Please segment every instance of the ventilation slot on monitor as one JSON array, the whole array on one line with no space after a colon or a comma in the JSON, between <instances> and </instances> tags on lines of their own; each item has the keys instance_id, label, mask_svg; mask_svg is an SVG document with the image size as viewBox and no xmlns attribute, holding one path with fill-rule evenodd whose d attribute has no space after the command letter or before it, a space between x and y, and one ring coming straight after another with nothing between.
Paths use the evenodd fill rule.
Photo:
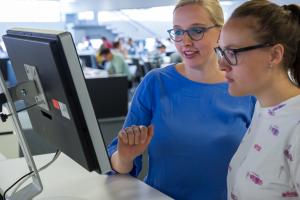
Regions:
<instances>
[{"instance_id":1,"label":"ventilation slot on monitor","mask_svg":"<svg viewBox=\"0 0 300 200\"><path fill-rule=\"evenodd\" d=\"M49 114L43 111L41 111L42 115L49 119L50 120L52 120L52 116Z\"/></svg>"}]
</instances>

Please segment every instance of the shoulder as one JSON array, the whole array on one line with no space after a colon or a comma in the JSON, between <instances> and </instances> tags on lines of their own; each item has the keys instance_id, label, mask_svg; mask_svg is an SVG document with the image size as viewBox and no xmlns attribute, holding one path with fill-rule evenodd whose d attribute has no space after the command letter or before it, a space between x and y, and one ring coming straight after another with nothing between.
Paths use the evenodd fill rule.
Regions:
<instances>
[{"instance_id":1,"label":"shoulder","mask_svg":"<svg viewBox=\"0 0 300 200\"><path fill-rule=\"evenodd\" d=\"M169 65L169 66L162 68L157 68L153 69L149 72L146 75L143 80L146 81L157 81L157 79L165 78L170 77L172 77L174 73L175 67L174 65Z\"/></svg>"},{"instance_id":2,"label":"shoulder","mask_svg":"<svg viewBox=\"0 0 300 200\"><path fill-rule=\"evenodd\" d=\"M166 87L166 84L171 84L171 77L175 77L172 74L173 69L172 65L171 65L164 68L157 68L153 69L145 75L138 87L138 91L140 92L145 90L147 91L152 90L156 90L162 87L162 86Z\"/></svg>"},{"instance_id":3,"label":"shoulder","mask_svg":"<svg viewBox=\"0 0 300 200\"><path fill-rule=\"evenodd\" d=\"M287 162L290 167L291 173L295 177L296 175L296 179L300 179L300 133L300 120L299 120L296 125L290 133L290 138L286 141L283 152L285 158Z\"/></svg>"},{"instance_id":4,"label":"shoulder","mask_svg":"<svg viewBox=\"0 0 300 200\"><path fill-rule=\"evenodd\" d=\"M298 146L300 150L300 118L299 116L299 120L295 122L295 126L292 129L290 135L289 133L290 139L289 137L288 143L294 143L296 147L297 146Z\"/></svg>"},{"instance_id":5,"label":"shoulder","mask_svg":"<svg viewBox=\"0 0 300 200\"><path fill-rule=\"evenodd\" d=\"M114 53L113 56L113 60L118 61L124 61L124 58L118 53Z\"/></svg>"}]
</instances>

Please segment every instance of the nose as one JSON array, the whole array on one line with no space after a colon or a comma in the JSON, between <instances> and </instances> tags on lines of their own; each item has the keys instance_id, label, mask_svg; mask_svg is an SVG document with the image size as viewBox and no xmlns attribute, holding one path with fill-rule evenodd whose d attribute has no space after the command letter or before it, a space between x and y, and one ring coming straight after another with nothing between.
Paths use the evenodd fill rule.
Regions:
<instances>
[{"instance_id":1,"label":"nose","mask_svg":"<svg viewBox=\"0 0 300 200\"><path fill-rule=\"evenodd\" d=\"M188 33L186 31L183 36L183 37L182 41L185 46L190 45L192 44L192 40Z\"/></svg>"},{"instance_id":2,"label":"nose","mask_svg":"<svg viewBox=\"0 0 300 200\"><path fill-rule=\"evenodd\" d=\"M228 64L228 63L223 56L222 58L218 58L219 67L221 71L223 71L228 72L232 70L232 66Z\"/></svg>"}]
</instances>

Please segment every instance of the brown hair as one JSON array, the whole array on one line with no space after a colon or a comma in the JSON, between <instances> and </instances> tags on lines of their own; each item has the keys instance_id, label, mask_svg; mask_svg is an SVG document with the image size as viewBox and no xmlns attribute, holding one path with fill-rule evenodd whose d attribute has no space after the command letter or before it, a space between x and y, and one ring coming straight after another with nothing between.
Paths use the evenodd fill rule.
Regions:
<instances>
[{"instance_id":1,"label":"brown hair","mask_svg":"<svg viewBox=\"0 0 300 200\"><path fill-rule=\"evenodd\" d=\"M266 0L252 0L243 4L236 9L232 14L229 20L233 18L248 17L252 17L257 20L255 24L251 24L252 28L254 27L253 33L255 34L255 38L260 42L269 42L273 44L279 43L283 45L285 50L282 63L285 68L286 72L290 74L293 81L299 88L300 84L300 6L293 4L281 6L278 5Z\"/></svg>"},{"instance_id":2,"label":"brown hair","mask_svg":"<svg viewBox=\"0 0 300 200\"><path fill-rule=\"evenodd\" d=\"M175 12L177 8L182 7L186 5L196 4L201 6L207 10L211 18L211 19L215 25L223 26L224 24L224 17L222 9L220 5L219 0L179 0L176 5L174 11Z\"/></svg>"}]
</instances>

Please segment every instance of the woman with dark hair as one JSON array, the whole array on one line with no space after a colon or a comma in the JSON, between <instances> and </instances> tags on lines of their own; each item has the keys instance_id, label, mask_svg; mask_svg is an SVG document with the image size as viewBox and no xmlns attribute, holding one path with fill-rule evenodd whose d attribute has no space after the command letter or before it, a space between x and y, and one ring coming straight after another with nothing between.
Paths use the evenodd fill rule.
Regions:
<instances>
[{"instance_id":1,"label":"woman with dark hair","mask_svg":"<svg viewBox=\"0 0 300 200\"><path fill-rule=\"evenodd\" d=\"M300 190L300 75L300 7L294 4L281 6L266 0L252 0L243 4L234 11L222 30L219 43L220 47L215 49L219 56L219 62L221 69L225 71L229 86L229 93L235 96L254 95L257 99L254 115L250 126L243 140L231 161L228 173L228 199L237 200L279 200L288 199L299 200Z\"/></svg>"}]
</instances>

